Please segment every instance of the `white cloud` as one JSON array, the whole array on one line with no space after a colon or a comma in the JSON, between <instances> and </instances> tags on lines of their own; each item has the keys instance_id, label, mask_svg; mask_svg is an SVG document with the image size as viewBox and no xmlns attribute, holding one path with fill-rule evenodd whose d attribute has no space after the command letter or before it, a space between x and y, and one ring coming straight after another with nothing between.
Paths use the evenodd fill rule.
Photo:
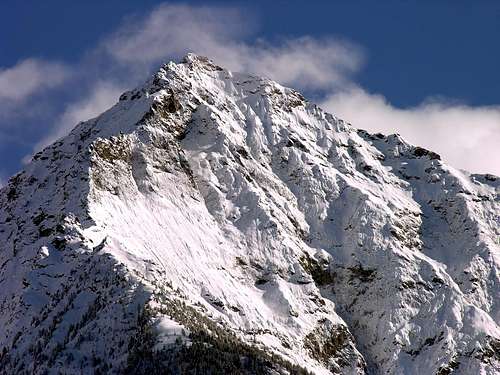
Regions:
<instances>
[{"instance_id":1,"label":"white cloud","mask_svg":"<svg viewBox=\"0 0 500 375\"><path fill-rule=\"evenodd\" d=\"M353 44L332 38L319 40L308 37L282 40L278 45L261 40L254 43L247 43L241 40L243 33L250 28L245 16L234 9L220 8L198 8L175 5L164 5L156 9L144 20L133 25L125 25L105 41L105 47L109 54L117 60L126 64L157 64L164 61L169 57L179 57L189 52L204 55L232 70L255 73L269 77L284 84L313 89L323 89L343 85L353 73L359 69L363 61L361 49Z\"/></svg>"},{"instance_id":2,"label":"white cloud","mask_svg":"<svg viewBox=\"0 0 500 375\"><path fill-rule=\"evenodd\" d=\"M411 143L422 146L440 153L447 162L456 167L479 173L492 173L500 176L500 106L482 107L474 107L434 100L426 100L420 105L412 108L402 109L392 106L383 96L370 94L358 87L329 96L322 104L323 108L334 113L350 122L355 126L372 132L393 133L398 133Z\"/></svg>"},{"instance_id":3,"label":"white cloud","mask_svg":"<svg viewBox=\"0 0 500 375\"><path fill-rule=\"evenodd\" d=\"M56 124L49 134L35 145L34 151L38 151L66 134L80 122L93 118L108 109L117 102L120 94L126 89L110 82L97 82L87 95L81 99L67 106L56 122ZM25 163L31 157L25 157Z\"/></svg>"},{"instance_id":4,"label":"white cloud","mask_svg":"<svg viewBox=\"0 0 500 375\"><path fill-rule=\"evenodd\" d=\"M16 102L24 100L31 95L44 89L55 87L61 84L68 78L70 71L66 65L59 63L46 61L35 59L27 59L18 63L13 67L5 69L0 69L0 100L6 100Z\"/></svg>"},{"instance_id":5,"label":"white cloud","mask_svg":"<svg viewBox=\"0 0 500 375\"><path fill-rule=\"evenodd\" d=\"M144 63L149 64L173 55L178 57L188 51L196 51L207 49L214 51L219 48L224 48L223 43L232 43L239 38L248 24L244 20L239 11L226 8L206 7L193 7L181 5L161 5L154 10L144 19L127 22L105 41L105 46L110 54L120 61L131 63Z\"/></svg>"},{"instance_id":6,"label":"white cloud","mask_svg":"<svg viewBox=\"0 0 500 375\"><path fill-rule=\"evenodd\" d=\"M277 46L262 44L255 46L240 45L238 50L227 49L227 55L233 54L232 58L234 69L261 74L288 85L296 86L302 89L331 89L335 87L343 86L348 83L352 75L360 68L362 61L362 54L358 48L348 43L332 39L319 40L308 37L303 37L296 39L288 40Z\"/></svg>"}]
</instances>

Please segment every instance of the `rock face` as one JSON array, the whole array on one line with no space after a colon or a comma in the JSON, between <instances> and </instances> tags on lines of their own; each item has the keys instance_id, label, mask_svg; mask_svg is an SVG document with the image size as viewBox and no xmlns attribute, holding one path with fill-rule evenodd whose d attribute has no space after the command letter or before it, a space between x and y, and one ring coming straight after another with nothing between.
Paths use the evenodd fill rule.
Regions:
<instances>
[{"instance_id":1,"label":"rock face","mask_svg":"<svg viewBox=\"0 0 500 375\"><path fill-rule=\"evenodd\" d=\"M370 134L357 129L306 101L299 93L264 78L230 72L201 57L189 54L180 64L168 63L140 88L123 94L117 104L100 116L77 125L70 134L34 156L33 161L0 191L0 373L5 374L185 373L276 374L496 374L500 372L499 178L489 175L473 175L450 168L434 153L407 143L397 135Z\"/></svg>"}]
</instances>

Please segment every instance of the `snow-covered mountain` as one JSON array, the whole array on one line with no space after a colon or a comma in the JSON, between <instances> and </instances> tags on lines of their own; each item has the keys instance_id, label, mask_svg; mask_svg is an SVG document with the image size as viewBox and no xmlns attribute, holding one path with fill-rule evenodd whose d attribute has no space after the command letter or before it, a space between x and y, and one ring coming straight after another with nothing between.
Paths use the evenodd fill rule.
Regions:
<instances>
[{"instance_id":1,"label":"snow-covered mountain","mask_svg":"<svg viewBox=\"0 0 500 375\"><path fill-rule=\"evenodd\" d=\"M180 64L168 63L140 88L124 93L117 104L97 118L78 124L70 134L34 156L33 161L0 191L0 374L188 373L193 374L498 374L500 370L500 202L500 179L494 176L469 174L446 165L436 153L408 144L397 135L370 134L357 129L305 100L299 93L270 80L228 71L201 57L189 54Z\"/></svg>"}]
</instances>

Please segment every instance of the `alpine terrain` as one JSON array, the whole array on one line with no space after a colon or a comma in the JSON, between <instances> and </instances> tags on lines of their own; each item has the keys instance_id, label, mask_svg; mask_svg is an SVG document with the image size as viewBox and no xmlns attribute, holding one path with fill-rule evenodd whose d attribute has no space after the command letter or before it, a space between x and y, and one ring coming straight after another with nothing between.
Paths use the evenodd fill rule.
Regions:
<instances>
[{"instance_id":1,"label":"alpine terrain","mask_svg":"<svg viewBox=\"0 0 500 375\"><path fill-rule=\"evenodd\" d=\"M227 71L203 57L190 54L180 63L167 63L141 87L123 94L118 103L98 117L78 124L71 133L43 150L0 191L0 374L500 374L500 178L490 175L469 174L446 165L436 153L409 144L398 135L369 134L320 109L297 92L268 79Z\"/></svg>"}]
</instances>

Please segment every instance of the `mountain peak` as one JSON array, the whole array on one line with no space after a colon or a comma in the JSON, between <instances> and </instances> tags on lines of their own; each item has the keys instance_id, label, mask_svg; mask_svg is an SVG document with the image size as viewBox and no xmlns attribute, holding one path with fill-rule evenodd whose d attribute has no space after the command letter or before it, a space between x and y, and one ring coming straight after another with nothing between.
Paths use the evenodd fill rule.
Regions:
<instances>
[{"instance_id":1,"label":"mountain peak","mask_svg":"<svg viewBox=\"0 0 500 375\"><path fill-rule=\"evenodd\" d=\"M181 59L181 63L194 64L200 64L205 65L216 66L215 65L212 60L205 56L198 55L194 53L188 53Z\"/></svg>"},{"instance_id":2,"label":"mountain peak","mask_svg":"<svg viewBox=\"0 0 500 375\"><path fill-rule=\"evenodd\" d=\"M222 69L206 58L190 54L180 63L167 63L143 85L122 95L116 105L96 118L80 123L70 134L45 149L0 192L0 367L7 373L97 373L179 372L313 374L420 373L497 374L499 370L500 327L498 253L498 181L455 171L432 152L409 144L396 135L388 136L360 131L304 99L299 93L270 80Z\"/></svg>"}]
</instances>

